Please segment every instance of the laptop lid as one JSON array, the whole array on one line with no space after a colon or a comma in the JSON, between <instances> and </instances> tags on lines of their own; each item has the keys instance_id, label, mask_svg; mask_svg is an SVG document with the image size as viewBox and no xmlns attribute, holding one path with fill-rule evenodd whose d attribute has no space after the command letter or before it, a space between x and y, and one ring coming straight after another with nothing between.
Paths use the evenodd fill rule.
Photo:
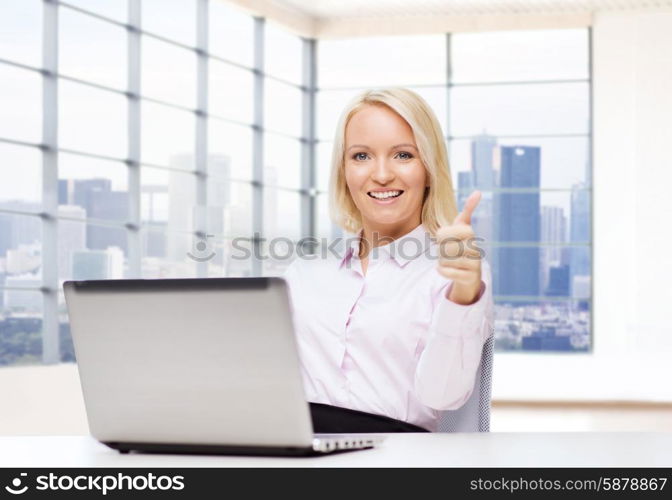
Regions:
<instances>
[{"instance_id":1,"label":"laptop lid","mask_svg":"<svg viewBox=\"0 0 672 500\"><path fill-rule=\"evenodd\" d=\"M262 446L311 446L313 437L311 417L303 388L286 282L280 278L206 278L196 279L98 280L64 282L64 288L72 335L91 434L100 441Z\"/></svg>"}]
</instances>

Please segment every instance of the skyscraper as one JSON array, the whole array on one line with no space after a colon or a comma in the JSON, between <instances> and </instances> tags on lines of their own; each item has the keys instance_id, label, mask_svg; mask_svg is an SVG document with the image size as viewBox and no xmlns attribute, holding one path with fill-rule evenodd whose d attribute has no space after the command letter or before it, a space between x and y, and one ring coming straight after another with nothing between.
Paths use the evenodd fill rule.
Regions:
<instances>
[{"instance_id":1,"label":"skyscraper","mask_svg":"<svg viewBox=\"0 0 672 500\"><path fill-rule=\"evenodd\" d=\"M590 242L590 219L589 215L590 205L590 193L585 183L578 183L572 186L571 201L570 228L570 241L573 243L585 243ZM581 281L582 277L590 276L590 250L588 246L572 248L570 266L570 280L573 291L575 281Z\"/></svg>"},{"instance_id":2,"label":"skyscraper","mask_svg":"<svg viewBox=\"0 0 672 500\"><path fill-rule=\"evenodd\" d=\"M560 296L567 297L569 294L569 266L565 265L559 266L550 266L548 270L549 277L547 287L543 288L547 296Z\"/></svg>"},{"instance_id":3,"label":"skyscraper","mask_svg":"<svg viewBox=\"0 0 672 500\"><path fill-rule=\"evenodd\" d=\"M0 257L5 257L7 250L16 248L22 244L31 244L41 242L41 219L37 217L22 216L6 213L0 215ZM17 200L0 201L0 207L5 209L37 213L42 209L39 204Z\"/></svg>"},{"instance_id":4,"label":"skyscraper","mask_svg":"<svg viewBox=\"0 0 672 500\"><path fill-rule=\"evenodd\" d=\"M168 260L175 262L184 262L187 258L187 252L191 251L195 239L187 235L175 234L175 231L186 232L192 232L196 230L194 223L194 208L196 204L196 178L186 170L193 164L193 154L187 153L171 156L170 166L180 170L170 173L168 192L168 225L167 230L174 233L166 236L166 256Z\"/></svg>"},{"instance_id":5,"label":"skyscraper","mask_svg":"<svg viewBox=\"0 0 672 500\"><path fill-rule=\"evenodd\" d=\"M85 209L87 218L126 222L128 215L128 193L124 191L112 191L111 186L111 180L102 178L92 179L59 179L59 205L75 205ZM124 230L115 230L88 223L86 232L87 238L86 244L89 249L105 249L110 246L116 246L126 252L127 246L126 236Z\"/></svg>"},{"instance_id":6,"label":"skyscraper","mask_svg":"<svg viewBox=\"0 0 672 500\"><path fill-rule=\"evenodd\" d=\"M471 155L474 185L475 189L486 190L491 190L496 184L495 174L493 166L494 153L497 146L495 137L487 135L485 132L475 138L471 143Z\"/></svg>"},{"instance_id":7,"label":"skyscraper","mask_svg":"<svg viewBox=\"0 0 672 500\"><path fill-rule=\"evenodd\" d=\"M458 212L462 210L465 202L467 198L473 189L474 185L473 180L473 171L464 171L462 172L458 172L458 180L456 202L457 200L457 208Z\"/></svg>"},{"instance_id":8,"label":"skyscraper","mask_svg":"<svg viewBox=\"0 0 672 500\"><path fill-rule=\"evenodd\" d=\"M494 222L495 198L492 191L497 185L497 173L495 169L495 160L499 152L495 137L483 133L471 142L471 162L472 166L471 177L472 184L469 189L460 195L465 199L470 195L472 190L477 189L482 191L481 200L472 219L472 224L476 236L485 240L478 245L484 247L494 240ZM490 260L489 249L486 253L486 259ZM459 207L462 208L464 199Z\"/></svg>"},{"instance_id":9,"label":"skyscraper","mask_svg":"<svg viewBox=\"0 0 672 500\"><path fill-rule=\"evenodd\" d=\"M58 273L59 279L70 279L72 276L72 256L74 252L86 249L86 237L87 225L82 222L62 219L58 221ZM86 210L80 206L70 205L60 205L58 208L60 216L63 216L78 219L86 219Z\"/></svg>"},{"instance_id":10,"label":"skyscraper","mask_svg":"<svg viewBox=\"0 0 672 500\"><path fill-rule=\"evenodd\" d=\"M110 247L105 250L85 250L75 251L72 256L72 262L73 270L72 279L118 279L124 277L123 267L124 261L124 255L121 249L114 247Z\"/></svg>"},{"instance_id":11,"label":"skyscraper","mask_svg":"<svg viewBox=\"0 0 672 500\"><path fill-rule=\"evenodd\" d=\"M567 223L563 208L555 206L541 206L541 241L545 242L562 243L566 243L566 229ZM542 290L546 290L549 285L549 275L551 267L564 264L562 253L563 247L558 247L554 246L541 248L540 270L541 277L541 281L540 285Z\"/></svg>"},{"instance_id":12,"label":"skyscraper","mask_svg":"<svg viewBox=\"0 0 672 500\"><path fill-rule=\"evenodd\" d=\"M507 192L505 188L532 188L538 190L540 186L540 148L529 146L501 146L501 163L500 186L504 191L499 193L498 230L498 240L501 244L528 242L535 243L539 241L541 228L540 205L540 195L538 191L530 192ZM503 246L498 249L498 278L495 292L500 295L539 295L539 247L511 247Z\"/></svg>"}]
</instances>

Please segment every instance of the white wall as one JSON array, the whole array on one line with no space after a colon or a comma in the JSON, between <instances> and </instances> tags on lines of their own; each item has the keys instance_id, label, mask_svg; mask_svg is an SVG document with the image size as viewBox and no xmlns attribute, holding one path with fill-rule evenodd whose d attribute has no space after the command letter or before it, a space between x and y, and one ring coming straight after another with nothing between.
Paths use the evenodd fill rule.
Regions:
<instances>
[{"instance_id":1,"label":"white wall","mask_svg":"<svg viewBox=\"0 0 672 500\"><path fill-rule=\"evenodd\" d=\"M493 394L498 399L571 399L672 401L672 292L672 98L672 13L630 13L602 13L595 16L593 27L594 127L594 191L593 204L594 226L594 355L529 355L501 354L496 357Z\"/></svg>"}]
</instances>

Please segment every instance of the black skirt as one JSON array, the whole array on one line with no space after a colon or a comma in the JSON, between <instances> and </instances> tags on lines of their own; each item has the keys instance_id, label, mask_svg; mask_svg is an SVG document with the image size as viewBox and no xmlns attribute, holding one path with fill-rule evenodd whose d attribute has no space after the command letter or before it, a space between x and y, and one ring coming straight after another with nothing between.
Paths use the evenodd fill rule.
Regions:
<instances>
[{"instance_id":1,"label":"black skirt","mask_svg":"<svg viewBox=\"0 0 672 500\"><path fill-rule=\"evenodd\" d=\"M351 409L319 403L309 402L314 433L382 433L405 432L429 432L431 431L410 423L388 417Z\"/></svg>"}]
</instances>

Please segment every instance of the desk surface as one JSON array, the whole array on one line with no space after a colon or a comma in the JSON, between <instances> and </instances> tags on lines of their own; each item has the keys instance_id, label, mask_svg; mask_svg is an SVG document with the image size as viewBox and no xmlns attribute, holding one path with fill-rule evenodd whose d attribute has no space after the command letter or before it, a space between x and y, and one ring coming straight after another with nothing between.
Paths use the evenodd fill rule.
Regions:
<instances>
[{"instance_id":1,"label":"desk surface","mask_svg":"<svg viewBox=\"0 0 672 500\"><path fill-rule=\"evenodd\" d=\"M548 467L672 467L672 433L648 432L627 432L623 433L475 433L391 434L379 448L321 457L295 458L176 455L121 454L99 443L89 436L0 436L0 467L277 467Z\"/></svg>"}]
</instances>

